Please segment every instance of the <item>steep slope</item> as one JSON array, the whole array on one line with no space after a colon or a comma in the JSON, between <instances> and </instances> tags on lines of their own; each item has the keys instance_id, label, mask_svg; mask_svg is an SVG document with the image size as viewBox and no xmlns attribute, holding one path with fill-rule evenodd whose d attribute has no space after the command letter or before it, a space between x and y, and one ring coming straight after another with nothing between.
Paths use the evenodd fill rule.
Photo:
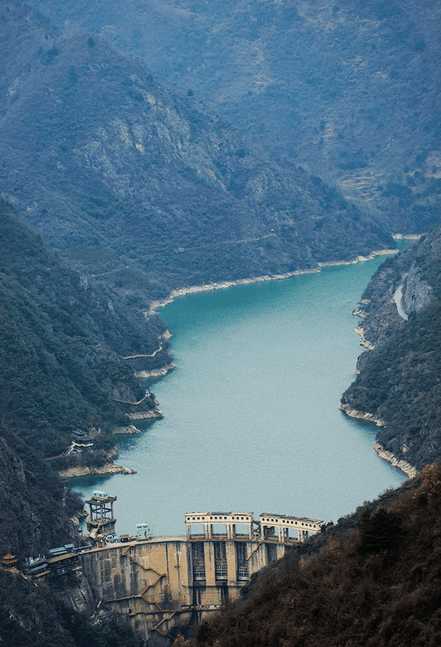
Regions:
<instances>
[{"instance_id":1,"label":"steep slope","mask_svg":"<svg viewBox=\"0 0 441 647\"><path fill-rule=\"evenodd\" d=\"M108 1L104 4L96 0L62 4L55 0L39 0L38 5L60 24L71 30L76 26L102 34L121 50L141 56L160 78L206 101L242 131L272 149L274 156L296 160L327 181L336 182L347 198L378 212L392 231L424 231L438 221L441 196L441 159L439 119L441 80L439 68L441 9L437 0L416 3L411 0L352 0L342 3L337 0L211 0L155 0L149 3Z\"/></svg>"},{"instance_id":2,"label":"steep slope","mask_svg":"<svg viewBox=\"0 0 441 647\"><path fill-rule=\"evenodd\" d=\"M47 250L39 236L22 223L9 205L0 200L0 416L0 557L10 550L21 562L25 557L44 554L48 548L68 542L78 542L77 528L70 519L82 507L79 499L66 489L55 473L56 462L49 460L72 444L73 432L83 431L93 438L94 448L75 455L75 459L89 464L99 462L113 442L109 433L113 425L120 420L125 421L127 406L116 399L138 399L143 393L128 363L120 355L157 348L161 326L154 318L148 321L107 289L96 290L86 279L66 268L57 256ZM128 629L115 623L112 619L94 617L94 607L84 609L82 614L68 609L43 585L37 587L20 573L0 566L0 644L18 647L86 647L112 647L118 643L133 647L139 644ZM79 586L76 580L67 582L67 596L70 586ZM149 400L143 407L153 406Z\"/></svg>"},{"instance_id":3,"label":"steep slope","mask_svg":"<svg viewBox=\"0 0 441 647\"><path fill-rule=\"evenodd\" d=\"M397 257L386 262L374 276L365 293L359 309L364 337L375 349L365 353L359 359L359 374L353 384L344 395L342 401L345 408L368 412L385 423L377 435L380 443L398 458L409 462L419 468L426 463L441 460L441 413L439 405L441 394L440 370L441 366L441 349L439 333L441 322L441 230L438 229Z\"/></svg>"},{"instance_id":4,"label":"steep slope","mask_svg":"<svg viewBox=\"0 0 441 647\"><path fill-rule=\"evenodd\" d=\"M293 549L284 559L257 575L245 592L243 599L220 614L210 623L202 626L193 644L199 647L322 647L436 647L441 641L441 614L439 553L441 549L441 469L439 465L426 468L420 480L359 509L355 515L340 521L338 525L302 547ZM178 639L175 646L190 644Z\"/></svg>"},{"instance_id":5,"label":"steep slope","mask_svg":"<svg viewBox=\"0 0 441 647\"><path fill-rule=\"evenodd\" d=\"M26 554L46 548L69 530L62 527L66 517L62 508L70 506L63 499L63 489L51 473L52 461L41 462L61 454L73 441L93 443L93 448L72 455L71 459L99 463L105 460L107 448L113 445L110 432L114 424L127 422L126 414L131 408L120 400L131 402L142 399L144 391L134 377L133 368L122 356L151 350L158 345L159 324L154 318L147 322L141 313L132 312L109 290L96 291L85 279L64 267L58 258L47 250L39 237L25 226L6 203L0 201L0 235L1 245L0 274L0 364L2 368L0 379L1 440L2 444L0 539L0 549ZM147 409L155 404L149 398L142 406ZM86 441L77 440L79 432L90 438Z\"/></svg>"},{"instance_id":6,"label":"steep slope","mask_svg":"<svg viewBox=\"0 0 441 647\"><path fill-rule=\"evenodd\" d=\"M235 129L195 105L191 97L177 97L159 86L140 61L115 53L103 39L79 35L54 37L32 10L25 10L23 3L6 1L1 7L2 65L8 80L0 100L3 115L0 121L0 179L5 193L73 263L120 289L156 296L181 285L274 272L284 272L325 260L354 257L390 242L380 227L343 200L342 196L288 161L282 165L270 163L261 151L243 142Z\"/></svg>"},{"instance_id":7,"label":"steep slope","mask_svg":"<svg viewBox=\"0 0 441 647\"><path fill-rule=\"evenodd\" d=\"M36 586L34 582L26 581L22 576L11 573L0 572L0 643L9 647L86 647L117 647L122 644L126 647L141 647L141 643L124 624L108 617L98 620L71 610L66 607L43 586Z\"/></svg>"},{"instance_id":8,"label":"steep slope","mask_svg":"<svg viewBox=\"0 0 441 647\"><path fill-rule=\"evenodd\" d=\"M62 544L75 537L75 530L67 519L78 510L78 501L72 495L65 493L62 485L41 458L39 452L35 450L7 425L1 423L0 431L0 555L11 550L21 556L36 554L48 547Z\"/></svg>"}]
</instances>

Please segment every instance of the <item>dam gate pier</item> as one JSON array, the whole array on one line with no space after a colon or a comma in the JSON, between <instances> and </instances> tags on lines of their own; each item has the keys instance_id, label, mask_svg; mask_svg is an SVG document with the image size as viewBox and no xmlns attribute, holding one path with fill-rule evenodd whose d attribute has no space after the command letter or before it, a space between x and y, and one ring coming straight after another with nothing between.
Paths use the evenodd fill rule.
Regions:
<instances>
[{"instance_id":1,"label":"dam gate pier","mask_svg":"<svg viewBox=\"0 0 441 647\"><path fill-rule=\"evenodd\" d=\"M252 575L283 556L289 547L303 542L321 530L323 522L312 519L265 513L255 520L251 513L218 512L214 513L186 513L185 518L186 536L135 539L93 547L79 554L83 573L99 605L125 617L135 631L146 639L154 635L166 638L173 629L203 621L227 602L238 598L242 587L248 583Z\"/></svg>"}]
</instances>

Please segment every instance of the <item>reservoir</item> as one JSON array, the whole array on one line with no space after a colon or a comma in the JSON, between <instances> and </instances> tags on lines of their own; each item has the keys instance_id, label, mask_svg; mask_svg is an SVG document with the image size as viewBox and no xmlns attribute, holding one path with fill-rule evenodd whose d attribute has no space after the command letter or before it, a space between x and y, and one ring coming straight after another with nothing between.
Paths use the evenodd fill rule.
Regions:
<instances>
[{"instance_id":1,"label":"reservoir","mask_svg":"<svg viewBox=\"0 0 441 647\"><path fill-rule=\"evenodd\" d=\"M388 488L400 485L405 476L376 456L372 449L376 428L345 417L338 409L340 396L353 379L357 355L361 352L354 330L356 322L351 313L373 273L384 259L378 258L367 263L325 269L321 273L188 296L177 300L159 312L172 332L171 349L177 369L153 386L165 418L151 425L142 436L127 438L121 443L118 463L134 468L138 474L78 480L73 488L86 497L98 488L116 496L117 532L135 532L136 523L147 520L155 535L183 533L183 516L186 511L226 511L273 512L336 520Z\"/></svg>"}]
</instances>

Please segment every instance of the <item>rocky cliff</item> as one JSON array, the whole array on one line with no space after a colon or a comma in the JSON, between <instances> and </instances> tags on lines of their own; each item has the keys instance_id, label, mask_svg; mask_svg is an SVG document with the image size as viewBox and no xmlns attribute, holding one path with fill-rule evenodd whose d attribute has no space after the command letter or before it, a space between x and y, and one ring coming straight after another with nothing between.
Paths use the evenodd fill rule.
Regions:
<instances>
[{"instance_id":1,"label":"rocky cliff","mask_svg":"<svg viewBox=\"0 0 441 647\"><path fill-rule=\"evenodd\" d=\"M107 615L91 614L88 605L78 599L91 593L84 581L65 584L64 592L53 593L48 586L29 581L20 574L0 571L0 640L2 644L17 647L98 647L115 647L121 644L125 647L141 647L141 643L124 624ZM92 597L89 602L94 602Z\"/></svg>"},{"instance_id":2,"label":"rocky cliff","mask_svg":"<svg viewBox=\"0 0 441 647\"><path fill-rule=\"evenodd\" d=\"M5 1L0 8L1 64L5 79L0 100L0 182L4 193L66 258L72 266L136 298L164 295L172 288L218 280L292 271L322 261L353 257L390 244L390 238L374 220L349 203L336 191L289 160L280 163L269 157L261 146L243 139L240 132L191 97L171 91L155 80L144 62L112 49L105 37L52 28L22 2Z\"/></svg>"},{"instance_id":3,"label":"rocky cliff","mask_svg":"<svg viewBox=\"0 0 441 647\"><path fill-rule=\"evenodd\" d=\"M441 189L440 125L436 116L440 108L440 39L441 9L437 0L416 3L412 0L348 0L343 3L338 0L165 0L148 2L108 0L105 4L96 0L62 4L56 0L40 0L37 4L61 26L99 33L121 51L139 55L161 80L203 100L252 140L263 142L274 158L293 160L332 184L339 186L345 197L374 212L393 231L425 231L439 220Z\"/></svg>"},{"instance_id":4,"label":"rocky cliff","mask_svg":"<svg viewBox=\"0 0 441 647\"><path fill-rule=\"evenodd\" d=\"M399 459L410 463L419 468L426 463L439 460L441 456L440 410L438 405L441 392L440 372L441 362L441 347L439 337L441 317L441 231L438 229L396 257L385 262L371 281L356 312L361 319L360 324L364 337L373 349L362 354L358 362L359 373L354 383L344 395L342 401L345 408L367 412L385 422L378 434L379 442Z\"/></svg>"}]
</instances>

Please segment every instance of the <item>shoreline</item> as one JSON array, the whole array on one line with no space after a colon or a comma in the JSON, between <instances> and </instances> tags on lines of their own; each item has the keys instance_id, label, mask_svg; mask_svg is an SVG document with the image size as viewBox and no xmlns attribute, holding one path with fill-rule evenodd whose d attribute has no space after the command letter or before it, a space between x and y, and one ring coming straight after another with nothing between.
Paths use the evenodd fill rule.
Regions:
<instances>
[{"instance_id":1,"label":"shoreline","mask_svg":"<svg viewBox=\"0 0 441 647\"><path fill-rule=\"evenodd\" d=\"M316 267L296 270L290 272L277 274L269 274L233 280L215 282L173 289L168 296L161 300L152 301L148 309L145 313L146 318L153 315L158 309L170 304L178 298L193 294L215 291L232 287L251 285L264 282L279 280L285 280L299 276L318 274L324 269L342 266L348 266L370 261L380 256L394 255L398 253L398 249L385 248L385 249L374 250L366 256L359 255L350 260L330 261L317 262ZM101 476L119 474L133 474L137 471L116 464L111 461L100 467L86 466L76 466L59 472L60 477L64 479L77 478L88 476ZM113 436L121 436L138 435L142 433L133 423L147 420L154 421L164 417L158 408L150 411L126 413L129 423L125 426L114 427ZM164 377L176 368L172 362L162 367L155 369L135 371L135 377L139 379L160 378ZM172 332L166 328L159 337L160 345L156 350L149 354L140 354L125 356L124 360L143 359L150 359L156 357L163 349L163 342L168 342L172 336Z\"/></svg>"},{"instance_id":2,"label":"shoreline","mask_svg":"<svg viewBox=\"0 0 441 647\"><path fill-rule=\"evenodd\" d=\"M376 439L373 445L373 449L378 457L402 472L407 478L413 478L418 474L418 470L407 461L400 459L392 452L388 450ZM347 403L340 402L339 409L346 415L353 418L376 426L380 428L385 428L385 422L370 412L366 412L353 408ZM363 327L360 322L355 328L355 332L360 338L360 346L369 351L375 350L375 345L368 341L365 337L365 332ZM362 299L352 312L353 316L363 320L367 319L369 315L363 310L362 306L368 304L370 300ZM423 234L405 234L397 233L392 235L392 238L397 241L407 240L412 241L420 240Z\"/></svg>"},{"instance_id":3,"label":"shoreline","mask_svg":"<svg viewBox=\"0 0 441 647\"><path fill-rule=\"evenodd\" d=\"M63 479L68 479L95 476L103 476L119 474L132 475L138 473L134 469L124 466L118 465L112 462L108 462L103 465L98 467L88 466L74 466L58 472L59 477Z\"/></svg>"},{"instance_id":4,"label":"shoreline","mask_svg":"<svg viewBox=\"0 0 441 647\"><path fill-rule=\"evenodd\" d=\"M400 459L392 452L388 450L376 439L372 447L377 456L405 474L409 478L413 478L418 475L418 470L411 464L407 461ZM341 403L339 407L344 414L355 419L374 425L381 428L385 426L385 424L383 420L374 416L372 413L360 411L352 408L347 404Z\"/></svg>"},{"instance_id":5,"label":"shoreline","mask_svg":"<svg viewBox=\"0 0 441 647\"><path fill-rule=\"evenodd\" d=\"M344 403L340 403L339 408L343 413L349 417L373 424L381 428L385 426L385 424L383 420L374 416L375 415L369 412L364 412L353 408L348 404Z\"/></svg>"},{"instance_id":6,"label":"shoreline","mask_svg":"<svg viewBox=\"0 0 441 647\"><path fill-rule=\"evenodd\" d=\"M358 325L354 330L354 331L360 338L360 346L364 348L368 351L372 351L375 350L375 345L368 341L365 337L365 333L364 328L360 325ZM360 316L357 314L352 314L355 316ZM367 318L367 315L364 317Z\"/></svg>"},{"instance_id":7,"label":"shoreline","mask_svg":"<svg viewBox=\"0 0 441 647\"><path fill-rule=\"evenodd\" d=\"M408 462L402 459L400 459L382 445L377 441L373 444L373 448L378 457L384 460L405 474L409 478L413 478L417 476L418 470Z\"/></svg>"},{"instance_id":8,"label":"shoreline","mask_svg":"<svg viewBox=\"0 0 441 647\"><path fill-rule=\"evenodd\" d=\"M296 270L289 272L277 274L267 274L258 276L232 280L228 280L172 289L168 296L161 300L152 301L146 313L147 317L151 316L159 309L173 303L176 299L193 294L197 294L225 289L233 287L251 285L270 281L281 280L286 280L294 277L320 273L324 269L333 267L354 265L372 260L379 256L396 255L399 251L398 249L386 248L384 249L374 250L366 256L359 255L351 260L329 261L318 262L316 267Z\"/></svg>"},{"instance_id":9,"label":"shoreline","mask_svg":"<svg viewBox=\"0 0 441 647\"><path fill-rule=\"evenodd\" d=\"M392 234L392 238L397 241L407 240L412 241L416 241L421 239L424 234L410 234L394 233L396 234Z\"/></svg>"},{"instance_id":10,"label":"shoreline","mask_svg":"<svg viewBox=\"0 0 441 647\"><path fill-rule=\"evenodd\" d=\"M166 376L169 373L173 371L176 367L174 363L169 363L162 367L157 369L144 370L136 371L134 375L136 379L141 379L158 378Z\"/></svg>"},{"instance_id":11,"label":"shoreline","mask_svg":"<svg viewBox=\"0 0 441 647\"><path fill-rule=\"evenodd\" d=\"M127 436L138 435L142 433L142 430L141 430L131 423L130 425L125 426L121 426L113 428L112 433L112 435L117 436Z\"/></svg>"},{"instance_id":12,"label":"shoreline","mask_svg":"<svg viewBox=\"0 0 441 647\"><path fill-rule=\"evenodd\" d=\"M126 416L129 420L134 421L163 419L163 415L159 409L152 409L152 410L137 412L127 413Z\"/></svg>"}]
</instances>

